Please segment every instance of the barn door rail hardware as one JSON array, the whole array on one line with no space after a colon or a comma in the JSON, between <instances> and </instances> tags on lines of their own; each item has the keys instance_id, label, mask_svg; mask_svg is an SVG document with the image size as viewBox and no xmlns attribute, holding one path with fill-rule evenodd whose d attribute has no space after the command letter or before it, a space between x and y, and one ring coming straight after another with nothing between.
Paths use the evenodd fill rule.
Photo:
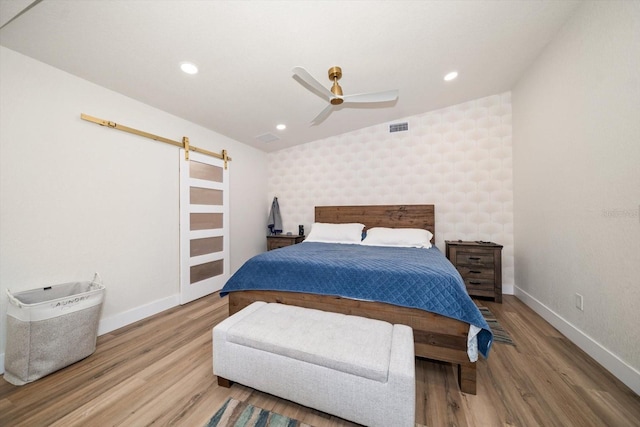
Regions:
<instances>
[{"instance_id":1,"label":"barn door rail hardware","mask_svg":"<svg viewBox=\"0 0 640 427\"><path fill-rule=\"evenodd\" d=\"M179 147L185 149L185 160L189 160L189 152L191 151L214 157L223 160L225 169L227 169L228 162L232 160L228 155L226 149L223 149L221 153L214 152L191 145L190 145L188 137L183 137L182 141L177 141L126 126L110 121L98 118L82 113L81 115L81 119L111 128L151 139Z\"/></svg>"}]
</instances>

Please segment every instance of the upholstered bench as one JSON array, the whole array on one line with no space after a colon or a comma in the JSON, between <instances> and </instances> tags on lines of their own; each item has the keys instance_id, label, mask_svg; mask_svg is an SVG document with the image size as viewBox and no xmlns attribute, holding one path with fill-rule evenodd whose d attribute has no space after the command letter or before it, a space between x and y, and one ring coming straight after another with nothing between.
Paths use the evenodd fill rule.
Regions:
<instances>
[{"instance_id":1,"label":"upholstered bench","mask_svg":"<svg viewBox=\"0 0 640 427\"><path fill-rule=\"evenodd\" d=\"M410 327L376 320L274 303L255 302L213 327L213 371L220 385L227 386L233 381L360 424L389 427L414 426L415 412L415 371L413 333Z\"/></svg>"}]
</instances>

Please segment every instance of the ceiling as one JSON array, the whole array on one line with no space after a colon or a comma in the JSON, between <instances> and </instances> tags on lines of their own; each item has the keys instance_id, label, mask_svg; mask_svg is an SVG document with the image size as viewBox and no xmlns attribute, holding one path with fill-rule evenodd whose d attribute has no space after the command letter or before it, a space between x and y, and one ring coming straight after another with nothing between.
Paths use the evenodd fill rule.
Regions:
<instances>
[{"instance_id":1,"label":"ceiling","mask_svg":"<svg viewBox=\"0 0 640 427\"><path fill-rule=\"evenodd\" d=\"M0 44L13 50L257 148L270 152L377 124L392 123L403 118L509 90L574 11L581 1L538 0L534 1L317 1L127 0L0 0ZM332 86L326 71L337 64L344 71L340 82L345 95L399 89L397 102L357 108L336 107L326 121L311 127L310 122L328 103L293 78L292 67L302 66L327 87ZM178 66L186 60L199 66L199 74L187 76ZM459 71L459 78L445 83L443 76L451 70ZM266 143L257 136L274 135L279 139ZM284 131L275 130L278 123L287 124Z\"/></svg>"}]
</instances>

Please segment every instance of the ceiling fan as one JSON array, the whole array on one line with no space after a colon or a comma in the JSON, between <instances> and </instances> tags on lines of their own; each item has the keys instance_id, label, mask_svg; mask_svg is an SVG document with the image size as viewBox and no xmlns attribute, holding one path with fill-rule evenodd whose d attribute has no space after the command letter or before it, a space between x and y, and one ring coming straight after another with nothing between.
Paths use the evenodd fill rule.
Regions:
<instances>
[{"instance_id":1,"label":"ceiling fan","mask_svg":"<svg viewBox=\"0 0 640 427\"><path fill-rule=\"evenodd\" d=\"M380 92L349 95L343 95L343 91L338 82L342 76L342 71L340 67L336 66L329 68L328 73L329 78L333 83L331 90L327 89L306 70L303 67L295 66L292 71L302 82L306 83L307 87L315 93L328 100L331 103L324 109L312 120L311 124L315 125L320 123L327 118L335 106L343 104L349 104L380 103L393 101L398 98L398 90L392 90Z\"/></svg>"}]
</instances>

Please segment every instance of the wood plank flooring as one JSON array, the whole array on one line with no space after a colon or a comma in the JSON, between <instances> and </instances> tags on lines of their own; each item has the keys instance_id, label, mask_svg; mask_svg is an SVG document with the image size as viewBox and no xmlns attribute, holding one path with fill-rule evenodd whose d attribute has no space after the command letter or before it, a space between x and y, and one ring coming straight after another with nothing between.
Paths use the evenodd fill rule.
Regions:
<instances>
[{"instance_id":1,"label":"wood plank flooring","mask_svg":"<svg viewBox=\"0 0 640 427\"><path fill-rule=\"evenodd\" d=\"M28 385L16 387L0 379L0 426L129 426L166 425L203 426L229 396L321 427L355 426L343 420L236 384L229 389L218 387L212 372L211 328L227 316L226 300L213 295L173 309L99 337L97 351L86 359ZM416 423L430 426L640 426L640 398L513 296L505 296L503 304L483 301L513 338L517 346L494 344L488 360L481 359L478 368L478 389L475 397L458 392L454 369L450 364L421 360L416 361Z\"/></svg>"}]
</instances>

